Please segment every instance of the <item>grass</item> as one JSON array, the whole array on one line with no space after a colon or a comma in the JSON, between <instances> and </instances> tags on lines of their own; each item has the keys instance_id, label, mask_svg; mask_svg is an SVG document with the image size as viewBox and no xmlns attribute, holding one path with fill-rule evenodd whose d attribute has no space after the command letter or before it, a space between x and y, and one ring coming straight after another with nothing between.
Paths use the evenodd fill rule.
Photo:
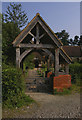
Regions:
<instances>
[{"instance_id":1,"label":"grass","mask_svg":"<svg viewBox=\"0 0 82 120\"><path fill-rule=\"evenodd\" d=\"M3 108L11 108L9 109L15 108L19 108L26 105L27 106L31 105L30 104L35 102L32 98L24 94L25 95L21 95L23 96L19 99L18 99L15 97L13 97L13 100L9 99L4 103Z\"/></svg>"},{"instance_id":2,"label":"grass","mask_svg":"<svg viewBox=\"0 0 82 120\"><path fill-rule=\"evenodd\" d=\"M36 109L37 109L41 106L37 103L35 102L29 105L30 106L25 105L18 108L17 107L15 108L10 109L8 108L3 108L2 113L2 117L4 118L8 118L6 119L10 118L15 119L13 118L18 118L18 120L21 115L23 119L23 115L25 118L25 115L27 119L28 117L28 115L34 113Z\"/></svg>"},{"instance_id":3,"label":"grass","mask_svg":"<svg viewBox=\"0 0 82 120\"><path fill-rule=\"evenodd\" d=\"M72 93L80 93L80 86L76 85L77 84L72 84L72 85L71 89Z\"/></svg>"},{"instance_id":4,"label":"grass","mask_svg":"<svg viewBox=\"0 0 82 120\"><path fill-rule=\"evenodd\" d=\"M57 89L54 89L53 94L56 95L67 95L76 93L80 93L80 86L75 85L77 84L72 84L72 86L68 89L63 88L63 92L58 92Z\"/></svg>"},{"instance_id":5,"label":"grass","mask_svg":"<svg viewBox=\"0 0 82 120\"><path fill-rule=\"evenodd\" d=\"M63 88L63 92L58 92L57 89L54 89L53 94L56 95L66 95L71 94L71 91L72 90Z\"/></svg>"}]
</instances>

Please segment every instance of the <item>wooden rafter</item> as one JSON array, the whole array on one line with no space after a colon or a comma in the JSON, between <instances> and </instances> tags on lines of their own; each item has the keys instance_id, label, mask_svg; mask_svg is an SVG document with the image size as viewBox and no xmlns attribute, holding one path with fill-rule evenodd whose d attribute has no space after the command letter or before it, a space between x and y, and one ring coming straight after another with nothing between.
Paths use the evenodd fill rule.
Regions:
<instances>
[{"instance_id":1,"label":"wooden rafter","mask_svg":"<svg viewBox=\"0 0 82 120\"><path fill-rule=\"evenodd\" d=\"M21 44L17 47L24 48L32 48L45 49L50 49L48 48L53 49L54 47L54 46L49 44Z\"/></svg>"},{"instance_id":2,"label":"wooden rafter","mask_svg":"<svg viewBox=\"0 0 82 120\"><path fill-rule=\"evenodd\" d=\"M36 24L36 44L39 44L40 40L39 42L39 24Z\"/></svg>"},{"instance_id":3,"label":"wooden rafter","mask_svg":"<svg viewBox=\"0 0 82 120\"><path fill-rule=\"evenodd\" d=\"M47 33L42 34L39 38L40 40L43 36L44 38L44 35Z\"/></svg>"},{"instance_id":4,"label":"wooden rafter","mask_svg":"<svg viewBox=\"0 0 82 120\"><path fill-rule=\"evenodd\" d=\"M54 33L45 22L39 14L38 13L26 27L16 38L13 42L13 44L12 42L13 46L15 46L22 42L24 39L29 33L29 31L31 31L35 26L36 25L38 24L36 23L42 23L45 27L46 25L46 29L48 30L46 30L48 34L50 35L48 32L50 32L52 34L53 38L54 39L52 39L57 46L59 46L64 45L62 43L57 37ZM42 25L41 24L41 26L42 26ZM44 30L45 30L45 29L44 28ZM51 36L51 38L52 38L52 37Z\"/></svg>"},{"instance_id":5,"label":"wooden rafter","mask_svg":"<svg viewBox=\"0 0 82 120\"><path fill-rule=\"evenodd\" d=\"M55 49L55 47L59 48L61 50L59 50L61 55L65 60L66 62L70 63L71 61L70 57L66 54L64 50L60 48L63 44L62 43L57 37L55 34L46 23L38 13L26 27L16 38L13 42L13 46L16 47L25 48L23 47L27 48L31 48L44 49ZM23 44L21 43L28 34L30 34L35 40L36 38L36 44ZM47 33L47 34L51 39L50 40L54 41L52 42L50 43L52 44L46 44L48 43L42 44L39 43L39 42L42 37L44 37L45 33ZM39 23L44 30L46 32L40 36L40 35L39 31L40 33ZM31 34L31 30L36 26L36 37L32 32Z\"/></svg>"},{"instance_id":6,"label":"wooden rafter","mask_svg":"<svg viewBox=\"0 0 82 120\"><path fill-rule=\"evenodd\" d=\"M33 38L37 39L36 38L31 32L27 33L30 34Z\"/></svg>"}]
</instances>

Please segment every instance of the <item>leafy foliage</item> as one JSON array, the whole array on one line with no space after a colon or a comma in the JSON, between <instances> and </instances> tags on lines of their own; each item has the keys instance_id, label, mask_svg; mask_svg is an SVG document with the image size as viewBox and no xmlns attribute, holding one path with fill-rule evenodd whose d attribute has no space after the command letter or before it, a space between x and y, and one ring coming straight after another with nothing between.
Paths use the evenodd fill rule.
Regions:
<instances>
[{"instance_id":1,"label":"leafy foliage","mask_svg":"<svg viewBox=\"0 0 82 120\"><path fill-rule=\"evenodd\" d=\"M3 55L3 59L4 63L6 61L7 65L9 61L10 62L14 63L15 57L15 49L12 44L13 41L20 32L20 30L17 26L17 25L11 22L12 23L3 23L2 26L2 34L3 32L2 37L2 45Z\"/></svg>"},{"instance_id":2,"label":"leafy foliage","mask_svg":"<svg viewBox=\"0 0 82 120\"><path fill-rule=\"evenodd\" d=\"M61 40L64 45L68 45L69 38L68 40L69 36L69 34L64 30L60 31L62 32L57 32L56 34L59 39Z\"/></svg>"},{"instance_id":3,"label":"leafy foliage","mask_svg":"<svg viewBox=\"0 0 82 120\"><path fill-rule=\"evenodd\" d=\"M69 44L73 46L76 45L81 45L79 44L80 40L79 36L76 35L73 40L72 38L70 39L69 40Z\"/></svg>"},{"instance_id":4,"label":"leafy foliage","mask_svg":"<svg viewBox=\"0 0 82 120\"><path fill-rule=\"evenodd\" d=\"M58 92L57 89L54 89L54 93L53 91L54 95L64 95L71 94L71 88L67 89L65 88L64 87L62 92Z\"/></svg>"},{"instance_id":5,"label":"leafy foliage","mask_svg":"<svg viewBox=\"0 0 82 120\"><path fill-rule=\"evenodd\" d=\"M19 69L18 69L4 65L3 64L2 79L2 94L3 102L3 106L12 107L19 107L26 104L27 105L33 101L32 99L24 94L24 87L25 89L24 84L24 78L22 74L22 71Z\"/></svg>"},{"instance_id":6,"label":"leafy foliage","mask_svg":"<svg viewBox=\"0 0 82 120\"><path fill-rule=\"evenodd\" d=\"M31 54L27 56L23 61L23 67L25 70L26 66L28 69L33 69L35 66L34 62L33 64L34 54Z\"/></svg>"},{"instance_id":7,"label":"leafy foliage","mask_svg":"<svg viewBox=\"0 0 82 120\"><path fill-rule=\"evenodd\" d=\"M2 14L0 12L0 35L2 32Z\"/></svg>"},{"instance_id":8,"label":"leafy foliage","mask_svg":"<svg viewBox=\"0 0 82 120\"><path fill-rule=\"evenodd\" d=\"M10 4L8 7L6 12L3 17L4 22L13 22L14 24L18 24L16 25L20 28L24 26L26 25L24 24L26 24L28 19L26 14L25 11L22 11L21 6L22 8L21 4L11 3Z\"/></svg>"},{"instance_id":9,"label":"leafy foliage","mask_svg":"<svg viewBox=\"0 0 82 120\"><path fill-rule=\"evenodd\" d=\"M79 38L80 37L76 35L74 38L74 45L78 45Z\"/></svg>"},{"instance_id":10,"label":"leafy foliage","mask_svg":"<svg viewBox=\"0 0 82 120\"><path fill-rule=\"evenodd\" d=\"M2 14L2 20L1 18L2 24L2 34L3 32L2 37L2 41L3 49L2 47L3 53L3 62L6 62L7 65L10 61L12 64L13 64L15 60L15 49L12 44L12 43L17 36L20 32L20 27L24 26L26 23L28 19L27 20L27 16L25 12L20 9L22 8L21 4L10 3L10 5L9 5L5 14Z\"/></svg>"},{"instance_id":11,"label":"leafy foliage","mask_svg":"<svg viewBox=\"0 0 82 120\"><path fill-rule=\"evenodd\" d=\"M82 45L82 34L79 39L78 45Z\"/></svg>"},{"instance_id":12,"label":"leafy foliage","mask_svg":"<svg viewBox=\"0 0 82 120\"><path fill-rule=\"evenodd\" d=\"M79 85L80 85L82 76L82 64L78 63L73 63L75 64L70 64L70 72L72 79L72 83Z\"/></svg>"},{"instance_id":13,"label":"leafy foliage","mask_svg":"<svg viewBox=\"0 0 82 120\"><path fill-rule=\"evenodd\" d=\"M79 36L75 35L77 36L74 36L74 39L72 38L69 39L69 34L65 31L67 30L63 30L60 32L55 33L60 40L62 41L63 45L72 45L73 46L78 45L82 45L82 37L81 35L79 39Z\"/></svg>"}]
</instances>

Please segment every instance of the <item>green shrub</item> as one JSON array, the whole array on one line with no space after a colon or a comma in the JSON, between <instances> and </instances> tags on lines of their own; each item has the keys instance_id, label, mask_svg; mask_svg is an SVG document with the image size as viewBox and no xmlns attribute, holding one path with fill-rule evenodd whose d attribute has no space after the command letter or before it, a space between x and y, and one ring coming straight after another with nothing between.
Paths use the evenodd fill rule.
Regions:
<instances>
[{"instance_id":1,"label":"green shrub","mask_svg":"<svg viewBox=\"0 0 82 120\"><path fill-rule=\"evenodd\" d=\"M64 87L62 92L58 92L57 89L54 89L53 94L56 95L66 95L71 94L71 88L67 89L65 88Z\"/></svg>"},{"instance_id":2,"label":"green shrub","mask_svg":"<svg viewBox=\"0 0 82 120\"><path fill-rule=\"evenodd\" d=\"M82 76L82 64L78 63L73 63L75 64L70 64L70 68L71 80L73 84L81 85L80 84Z\"/></svg>"},{"instance_id":3,"label":"green shrub","mask_svg":"<svg viewBox=\"0 0 82 120\"><path fill-rule=\"evenodd\" d=\"M36 66L35 65L33 61L34 57L34 54L32 53L26 57L25 58L23 61L23 70L27 69L25 68L28 67L28 69L32 69Z\"/></svg>"},{"instance_id":4,"label":"green shrub","mask_svg":"<svg viewBox=\"0 0 82 120\"><path fill-rule=\"evenodd\" d=\"M22 73L23 72L19 69L14 68L6 66L4 68L3 66L2 75L2 96L3 106L12 107L19 107L25 104L26 104L26 100L28 105L29 101L31 101L33 100L29 98L31 97L26 96L24 93L24 87L25 89L24 83L24 79Z\"/></svg>"},{"instance_id":5,"label":"green shrub","mask_svg":"<svg viewBox=\"0 0 82 120\"><path fill-rule=\"evenodd\" d=\"M80 93L80 86L78 86L74 84L72 84L71 89L72 92L75 93Z\"/></svg>"}]
</instances>

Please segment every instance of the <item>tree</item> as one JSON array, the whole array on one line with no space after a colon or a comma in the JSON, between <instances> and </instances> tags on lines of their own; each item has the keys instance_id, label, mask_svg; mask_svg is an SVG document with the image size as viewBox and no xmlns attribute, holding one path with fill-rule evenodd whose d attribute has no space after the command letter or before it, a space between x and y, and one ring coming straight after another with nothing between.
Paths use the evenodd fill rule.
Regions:
<instances>
[{"instance_id":1,"label":"tree","mask_svg":"<svg viewBox=\"0 0 82 120\"><path fill-rule=\"evenodd\" d=\"M74 38L74 45L78 45L79 40L79 36L76 35Z\"/></svg>"},{"instance_id":2,"label":"tree","mask_svg":"<svg viewBox=\"0 0 82 120\"><path fill-rule=\"evenodd\" d=\"M4 63L6 60L6 63L10 63L8 62L13 63L14 63L15 57L15 49L12 44L13 41L20 32L20 30L17 26L17 25L11 22L7 23L3 23L2 26L2 34L3 32L2 37L2 52Z\"/></svg>"},{"instance_id":3,"label":"tree","mask_svg":"<svg viewBox=\"0 0 82 120\"><path fill-rule=\"evenodd\" d=\"M26 23L28 19L26 14L25 12L21 10L21 6L22 8L21 4L17 4L13 3L11 4L10 2L10 5L9 5L5 14L3 14L2 19L2 30L3 34L2 37L2 41L3 49L2 47L3 53L2 52L3 56L4 62L6 61L6 63L14 63L15 59L15 49L12 44L13 41L17 36L20 32L20 28L24 26Z\"/></svg>"},{"instance_id":4,"label":"tree","mask_svg":"<svg viewBox=\"0 0 82 120\"><path fill-rule=\"evenodd\" d=\"M2 34L2 14L0 12L0 34Z\"/></svg>"},{"instance_id":5,"label":"tree","mask_svg":"<svg viewBox=\"0 0 82 120\"><path fill-rule=\"evenodd\" d=\"M0 12L0 64L1 66L1 61L2 49L2 14ZM0 69L1 71L1 67Z\"/></svg>"},{"instance_id":6,"label":"tree","mask_svg":"<svg viewBox=\"0 0 82 120\"><path fill-rule=\"evenodd\" d=\"M64 45L69 45L69 44L68 40L69 41L68 37L69 39L69 34L64 30L60 31L62 32L57 32L56 34L59 39L61 40Z\"/></svg>"},{"instance_id":7,"label":"tree","mask_svg":"<svg viewBox=\"0 0 82 120\"><path fill-rule=\"evenodd\" d=\"M79 40L78 45L82 45L82 35L81 35Z\"/></svg>"},{"instance_id":8,"label":"tree","mask_svg":"<svg viewBox=\"0 0 82 120\"><path fill-rule=\"evenodd\" d=\"M73 46L74 42L72 38L70 39L69 40L69 44Z\"/></svg>"},{"instance_id":9,"label":"tree","mask_svg":"<svg viewBox=\"0 0 82 120\"><path fill-rule=\"evenodd\" d=\"M23 12L21 9L21 4L17 4L13 3L11 4L10 2L10 5L9 5L5 14L3 14L3 18L4 22L13 22L14 24L18 24L16 25L20 28L24 26L26 25L24 24L26 24L28 19L26 14L24 10Z\"/></svg>"}]
</instances>

